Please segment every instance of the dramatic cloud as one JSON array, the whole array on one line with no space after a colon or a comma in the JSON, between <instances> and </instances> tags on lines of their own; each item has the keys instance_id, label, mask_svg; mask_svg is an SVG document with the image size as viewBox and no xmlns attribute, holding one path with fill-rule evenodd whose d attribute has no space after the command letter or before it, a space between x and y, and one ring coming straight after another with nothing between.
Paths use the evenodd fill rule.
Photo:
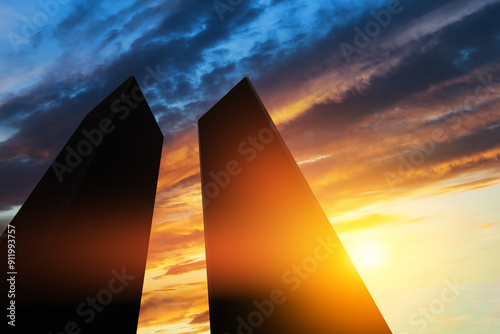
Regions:
<instances>
[{"instance_id":1,"label":"dramatic cloud","mask_svg":"<svg viewBox=\"0 0 500 334\"><path fill-rule=\"evenodd\" d=\"M199 160L196 120L243 77L249 76L323 208L340 234L363 235L364 231L396 231L420 224L437 234L435 218L412 217L419 198L446 195L445 204L460 194L479 196L490 204L500 181L500 0L393 1L375 0L304 1L262 0L231 5L226 12L215 8L212 1L191 0L157 1L82 1L30 0L0 5L0 55L2 59L0 90L0 227L6 226L85 115L130 75L135 75L165 136L138 333L209 333ZM483 231L496 232L500 230L492 208L479 205L485 213L476 215L481 223L472 234L464 224L457 240L441 242L436 248L454 245L471 235L484 240ZM404 272L414 284L433 271L412 254L410 263L421 272ZM490 325L494 314L485 311L467 328L490 330L499 329L498 324ZM407 314L399 313L399 305L391 308L393 325L405 330ZM476 292L485 303L492 302L487 295L492 288L483 284ZM392 209L391 202L406 200L404 215ZM387 305L396 305L397 298L381 294ZM435 332L452 333L454 328L435 327ZM390 241L406 250L404 243L395 237ZM379 277L378 286L388 283ZM457 307L456 314L468 313Z\"/></svg>"}]
</instances>

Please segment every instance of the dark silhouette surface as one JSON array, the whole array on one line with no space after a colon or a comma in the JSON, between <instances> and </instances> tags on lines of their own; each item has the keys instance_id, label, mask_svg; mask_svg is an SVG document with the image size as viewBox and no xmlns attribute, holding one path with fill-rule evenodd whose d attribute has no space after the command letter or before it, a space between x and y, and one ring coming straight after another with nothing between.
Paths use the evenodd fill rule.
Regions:
<instances>
[{"instance_id":1,"label":"dark silhouette surface","mask_svg":"<svg viewBox=\"0 0 500 334\"><path fill-rule=\"evenodd\" d=\"M199 120L199 134L210 314L211 334L255 333L274 334L391 333L385 321L277 130L249 80L245 78L203 116Z\"/></svg>"},{"instance_id":2,"label":"dark silhouette surface","mask_svg":"<svg viewBox=\"0 0 500 334\"><path fill-rule=\"evenodd\" d=\"M11 226L2 235L1 243L2 265L1 300L3 333L136 333L162 146L163 136L135 79L130 77L86 116L12 221ZM15 236L15 263L13 268L7 267L8 232ZM13 299L15 303L15 327L8 325L7 309ZM15 298L5 298L11 287L6 280L15 277Z\"/></svg>"}]
</instances>

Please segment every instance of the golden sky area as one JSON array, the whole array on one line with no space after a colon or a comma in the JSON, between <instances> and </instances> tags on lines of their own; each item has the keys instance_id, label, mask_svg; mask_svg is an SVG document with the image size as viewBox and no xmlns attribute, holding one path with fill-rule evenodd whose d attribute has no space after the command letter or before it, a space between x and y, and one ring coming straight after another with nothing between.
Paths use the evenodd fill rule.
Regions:
<instances>
[{"instance_id":1,"label":"golden sky area","mask_svg":"<svg viewBox=\"0 0 500 334\"><path fill-rule=\"evenodd\" d=\"M317 145L308 145L307 136L294 137L292 121L301 114L307 120L309 110L318 102L312 97L303 97L298 110L297 103L272 106L269 110L295 158L388 323L394 333L457 333L461 328L476 329L487 334L500 327L498 300L500 270L496 266L495 255L499 252L500 210L497 199L500 194L500 147L464 150L449 143L500 119L498 110L500 89L496 89L482 99L474 112L466 110L445 122L433 122L446 113L453 113L452 107L469 95L436 100L435 95L446 87L465 83L471 86L470 93L474 96L478 72L487 74L490 69L485 69L428 89L408 98L391 108L366 118L353 126L330 133ZM195 129L168 144L164 149L138 333L209 333L208 310L197 136ZM452 290L441 295L450 285ZM337 92L333 87L332 96Z\"/></svg>"}]
</instances>

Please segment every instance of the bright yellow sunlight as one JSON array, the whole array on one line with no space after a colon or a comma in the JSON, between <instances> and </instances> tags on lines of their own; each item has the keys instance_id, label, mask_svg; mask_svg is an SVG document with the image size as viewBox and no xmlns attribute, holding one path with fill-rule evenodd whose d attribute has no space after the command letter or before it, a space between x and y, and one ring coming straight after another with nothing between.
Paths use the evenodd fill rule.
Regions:
<instances>
[{"instance_id":1,"label":"bright yellow sunlight","mask_svg":"<svg viewBox=\"0 0 500 334\"><path fill-rule=\"evenodd\" d=\"M372 270L380 268L384 264L385 260L385 249L383 245L379 243L372 241L366 241L358 244L354 244L352 248L349 249L349 254L357 269L362 271L370 269Z\"/></svg>"}]
</instances>

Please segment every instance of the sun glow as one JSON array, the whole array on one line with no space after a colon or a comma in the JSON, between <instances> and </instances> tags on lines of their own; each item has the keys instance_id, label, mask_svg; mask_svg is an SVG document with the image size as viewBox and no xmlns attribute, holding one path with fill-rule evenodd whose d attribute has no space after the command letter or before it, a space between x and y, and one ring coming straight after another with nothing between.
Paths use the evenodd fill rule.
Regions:
<instances>
[{"instance_id":1,"label":"sun glow","mask_svg":"<svg viewBox=\"0 0 500 334\"><path fill-rule=\"evenodd\" d=\"M385 249L383 245L379 243L371 241L367 241L359 244L355 246L349 254L357 269L360 270L372 270L380 268L384 264L385 260Z\"/></svg>"}]
</instances>

